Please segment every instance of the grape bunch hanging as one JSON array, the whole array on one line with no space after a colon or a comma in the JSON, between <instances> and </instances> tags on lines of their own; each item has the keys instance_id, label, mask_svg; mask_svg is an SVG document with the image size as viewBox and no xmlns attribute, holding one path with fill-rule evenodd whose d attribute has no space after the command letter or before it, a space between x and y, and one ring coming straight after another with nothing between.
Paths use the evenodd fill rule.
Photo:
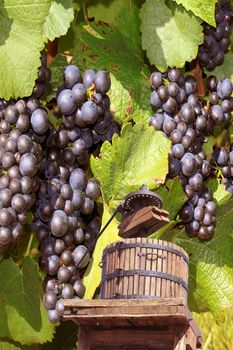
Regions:
<instances>
[{"instance_id":1,"label":"grape bunch hanging","mask_svg":"<svg viewBox=\"0 0 233 350\"><path fill-rule=\"evenodd\" d=\"M150 123L156 130L164 132L165 136L171 140L172 145L169 157L169 170L168 177L173 178L178 176L183 186L185 193L188 198L187 202L182 208L180 212L180 217L184 224L187 232L191 237L197 237L202 240L209 240L213 236L216 223L216 206L212 199L212 193L205 185L204 181L213 174L214 166L213 161L210 163L206 158L205 152L202 149L205 136L213 134L215 125L220 125L225 126L230 122L231 114L233 110L233 100L231 96L233 89L232 82L228 79L219 81L212 75L208 80L208 85L210 92L209 103L199 98L197 94L197 87L196 80L191 76L184 77L178 69L170 69L168 72L163 74L156 72L151 75L150 82L153 89L151 96L151 103L156 112L150 119ZM223 152L222 149L218 155L217 161L223 166L228 166L225 170L225 175L231 176L231 168L227 164L228 160L228 156L222 157Z\"/></svg>"},{"instance_id":2,"label":"grape bunch hanging","mask_svg":"<svg viewBox=\"0 0 233 350\"><path fill-rule=\"evenodd\" d=\"M41 168L43 157L43 150L41 144L43 143L50 128L49 118L45 109L41 108L39 101L34 98L35 89L31 98L7 102L1 100L0 111L0 163L1 167L0 174L0 246L8 245L9 243L17 241L24 234L24 225L28 220L29 214L36 202L36 196L39 186L39 175ZM40 88L40 98L43 94L45 85L50 79L50 70L45 66L46 57L42 55L42 65L39 69L37 83Z\"/></svg>"},{"instance_id":3,"label":"grape bunch hanging","mask_svg":"<svg viewBox=\"0 0 233 350\"><path fill-rule=\"evenodd\" d=\"M46 152L42 166L43 179L38 194L35 214L34 229L40 242L40 266L47 274L44 283L45 291L44 304L48 311L48 315L51 322L58 322L64 311L63 299L82 298L86 289L81 281L81 276L90 259L101 224L95 202L100 194L99 183L93 178L88 178L85 172L87 168L90 151L105 140L111 141L114 132L119 132L119 126L113 119L109 110L110 106L110 100L106 94L110 87L110 77L106 71L95 72L91 70L85 71L82 79L79 69L73 65L69 65L64 72L64 85L59 87L57 101L63 120L62 125L51 133L46 145Z\"/></svg>"},{"instance_id":4,"label":"grape bunch hanging","mask_svg":"<svg viewBox=\"0 0 233 350\"><path fill-rule=\"evenodd\" d=\"M120 127L113 118L110 111L110 101L107 93L111 84L109 74L104 70L96 73L92 70L86 70L82 77L79 68L74 65L70 65L65 68L63 84L57 90L58 117L61 125L56 130L50 122L47 109L42 106L40 100L44 95L46 88L51 76L50 70L46 66L46 57L42 55L42 65L38 72L38 76L31 97L19 100L6 102L2 100L0 104L0 157L1 165L0 188L0 246L6 246L17 241L23 236L30 212L34 212L34 218L32 226L38 240L40 253L39 264L41 268L46 274L44 281L44 304L47 309L50 321L55 323L59 321L63 313L64 306L63 302L64 298L82 298L85 292L85 288L81 280L85 268L90 260L100 228L101 220L97 207L96 201L100 194L100 188L98 182L93 178L87 175L90 154L97 151L105 139L111 141L112 137L115 132L119 133Z\"/></svg>"},{"instance_id":5,"label":"grape bunch hanging","mask_svg":"<svg viewBox=\"0 0 233 350\"><path fill-rule=\"evenodd\" d=\"M217 67L215 66L221 65L224 61L224 56L228 51L230 44L230 38L232 29L233 17L233 13L230 7L230 0L219 0L216 5L215 16L216 24L216 28L209 25L210 24L204 23L203 25L204 39L204 43L199 47L198 58L202 66L211 71Z\"/></svg>"}]
</instances>

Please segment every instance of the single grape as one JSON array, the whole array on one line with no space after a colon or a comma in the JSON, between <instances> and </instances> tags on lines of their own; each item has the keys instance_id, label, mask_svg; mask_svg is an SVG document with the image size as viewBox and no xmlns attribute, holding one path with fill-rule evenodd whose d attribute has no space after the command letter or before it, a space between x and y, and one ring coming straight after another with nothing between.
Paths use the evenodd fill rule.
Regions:
<instances>
[{"instance_id":1,"label":"single grape","mask_svg":"<svg viewBox=\"0 0 233 350\"><path fill-rule=\"evenodd\" d=\"M78 245L73 252L73 257L75 265L80 269L86 267L90 260L90 255L86 246L82 245Z\"/></svg>"},{"instance_id":2,"label":"single grape","mask_svg":"<svg viewBox=\"0 0 233 350\"><path fill-rule=\"evenodd\" d=\"M162 103L159 97L157 92L155 91L154 90L151 94L151 102L152 106L153 106L158 109L159 108L161 107Z\"/></svg>"},{"instance_id":3,"label":"single grape","mask_svg":"<svg viewBox=\"0 0 233 350\"><path fill-rule=\"evenodd\" d=\"M63 266L61 267L60 267L57 273L57 276L60 283L64 283L68 282L71 276L71 273L67 267Z\"/></svg>"},{"instance_id":4,"label":"single grape","mask_svg":"<svg viewBox=\"0 0 233 350\"><path fill-rule=\"evenodd\" d=\"M72 285L68 283L66 283L63 288L62 291L62 297L65 299L70 299L72 298L74 294L74 290Z\"/></svg>"},{"instance_id":5,"label":"single grape","mask_svg":"<svg viewBox=\"0 0 233 350\"><path fill-rule=\"evenodd\" d=\"M86 70L83 75L83 83L85 87L86 88L92 87L90 86L94 83L95 73L93 70Z\"/></svg>"},{"instance_id":6,"label":"single grape","mask_svg":"<svg viewBox=\"0 0 233 350\"><path fill-rule=\"evenodd\" d=\"M70 175L69 183L72 189L75 190L83 190L86 185L86 179L85 174L82 169L78 168L74 170L73 170Z\"/></svg>"},{"instance_id":7,"label":"single grape","mask_svg":"<svg viewBox=\"0 0 233 350\"><path fill-rule=\"evenodd\" d=\"M152 73L152 74L150 78L150 83L153 88L156 89L160 86L162 85L162 74L159 72L156 72Z\"/></svg>"},{"instance_id":8,"label":"single grape","mask_svg":"<svg viewBox=\"0 0 233 350\"><path fill-rule=\"evenodd\" d=\"M186 103L183 105L182 106L180 112L180 116L181 120L187 124L189 124L193 122L195 115L193 107L190 104Z\"/></svg>"},{"instance_id":9,"label":"single grape","mask_svg":"<svg viewBox=\"0 0 233 350\"><path fill-rule=\"evenodd\" d=\"M201 207L196 207L194 210L194 219L198 221L202 221L204 217L205 213L204 209Z\"/></svg>"},{"instance_id":10,"label":"single grape","mask_svg":"<svg viewBox=\"0 0 233 350\"><path fill-rule=\"evenodd\" d=\"M53 310L48 310L48 318L50 322L55 324L59 322L60 318L59 312L55 309Z\"/></svg>"},{"instance_id":11,"label":"single grape","mask_svg":"<svg viewBox=\"0 0 233 350\"><path fill-rule=\"evenodd\" d=\"M61 210L55 210L51 222L51 230L54 236L59 237L63 236L67 231L68 227L68 218L65 212Z\"/></svg>"},{"instance_id":12,"label":"single grape","mask_svg":"<svg viewBox=\"0 0 233 350\"><path fill-rule=\"evenodd\" d=\"M44 296L44 304L47 309L54 309L57 302L57 295L52 291L47 291L45 295Z\"/></svg>"},{"instance_id":13,"label":"single grape","mask_svg":"<svg viewBox=\"0 0 233 350\"><path fill-rule=\"evenodd\" d=\"M67 88L71 88L77 83L81 82L81 74L79 68L74 65L70 65L66 67L64 71L64 83Z\"/></svg>"},{"instance_id":14,"label":"single grape","mask_svg":"<svg viewBox=\"0 0 233 350\"><path fill-rule=\"evenodd\" d=\"M182 221L186 223L190 222L193 219L194 211L193 205L191 203L187 202L182 208L179 214Z\"/></svg>"},{"instance_id":15,"label":"single grape","mask_svg":"<svg viewBox=\"0 0 233 350\"><path fill-rule=\"evenodd\" d=\"M59 315L60 316L62 316L64 313L64 301L63 299L59 299L56 304L56 307L55 308Z\"/></svg>"},{"instance_id":16,"label":"single grape","mask_svg":"<svg viewBox=\"0 0 233 350\"><path fill-rule=\"evenodd\" d=\"M85 192L88 197L95 200L100 196L100 190L99 183L93 178L89 178L87 182Z\"/></svg>"},{"instance_id":17,"label":"single grape","mask_svg":"<svg viewBox=\"0 0 233 350\"><path fill-rule=\"evenodd\" d=\"M63 114L68 115L69 115L75 112L76 107L77 108L75 103L73 99L72 91L68 89L66 89L61 91L57 99L57 102L60 109Z\"/></svg>"},{"instance_id":18,"label":"single grape","mask_svg":"<svg viewBox=\"0 0 233 350\"><path fill-rule=\"evenodd\" d=\"M75 292L75 293L78 297L83 298L86 289L83 283L79 280L75 282L73 286L73 288Z\"/></svg>"},{"instance_id":19,"label":"single grape","mask_svg":"<svg viewBox=\"0 0 233 350\"><path fill-rule=\"evenodd\" d=\"M197 168L197 162L194 155L191 153L187 153L182 157L181 162L181 170L184 175L190 177L194 174Z\"/></svg>"},{"instance_id":20,"label":"single grape","mask_svg":"<svg viewBox=\"0 0 233 350\"><path fill-rule=\"evenodd\" d=\"M109 91L111 84L111 82L110 77L108 72L103 70L104 71L99 71L95 74L94 81L95 87L97 92L102 93L100 94L105 94Z\"/></svg>"},{"instance_id":21,"label":"single grape","mask_svg":"<svg viewBox=\"0 0 233 350\"><path fill-rule=\"evenodd\" d=\"M96 104L92 101L88 101L84 103L81 108L81 118L85 123L90 124L94 124L96 121L98 117L98 109Z\"/></svg>"},{"instance_id":22,"label":"single grape","mask_svg":"<svg viewBox=\"0 0 233 350\"><path fill-rule=\"evenodd\" d=\"M19 169L22 176L27 176L31 177L35 175L37 172L38 167L38 163L36 157L31 153L26 153L21 157L19 165Z\"/></svg>"},{"instance_id":23,"label":"single grape","mask_svg":"<svg viewBox=\"0 0 233 350\"><path fill-rule=\"evenodd\" d=\"M45 110L40 108L34 111L31 116L31 124L34 131L39 134L43 134L48 130L49 126L49 121L47 113Z\"/></svg>"},{"instance_id":24,"label":"single grape","mask_svg":"<svg viewBox=\"0 0 233 350\"><path fill-rule=\"evenodd\" d=\"M72 93L73 101L78 105L79 105L83 104L86 100L87 96L86 93L86 89L84 85L80 83L78 83L74 85L72 89Z\"/></svg>"},{"instance_id":25,"label":"single grape","mask_svg":"<svg viewBox=\"0 0 233 350\"><path fill-rule=\"evenodd\" d=\"M213 105L210 110L210 114L214 123L218 124L222 122L223 120L224 114L223 116L223 111L221 107L222 106L217 105Z\"/></svg>"}]
</instances>

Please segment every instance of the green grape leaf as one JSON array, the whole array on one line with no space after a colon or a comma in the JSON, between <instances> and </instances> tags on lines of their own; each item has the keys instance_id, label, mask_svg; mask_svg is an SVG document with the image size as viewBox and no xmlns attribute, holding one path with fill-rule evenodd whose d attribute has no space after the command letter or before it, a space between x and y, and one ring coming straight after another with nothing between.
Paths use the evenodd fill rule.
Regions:
<instances>
[{"instance_id":1,"label":"green grape leaf","mask_svg":"<svg viewBox=\"0 0 233 350\"><path fill-rule=\"evenodd\" d=\"M100 2L96 2L96 0L92 1L91 0L88 6L88 17L93 19L94 17L95 21L99 21L106 22L106 17L109 24L110 23L116 23L116 19L119 14L120 11L124 8L126 3L130 3L130 1L128 0L117 0L111 1L107 0L103 0Z\"/></svg>"},{"instance_id":2,"label":"green grape leaf","mask_svg":"<svg viewBox=\"0 0 233 350\"><path fill-rule=\"evenodd\" d=\"M1 35L0 44L0 69L1 83L0 98L8 99L28 96L31 94L37 75L38 68L40 65L40 51L44 48L43 35L43 29L45 20L51 4L51 0L6 0L4 1L0 0Z\"/></svg>"},{"instance_id":3,"label":"green grape leaf","mask_svg":"<svg viewBox=\"0 0 233 350\"><path fill-rule=\"evenodd\" d=\"M48 85L46 95L46 99L49 103L53 98L56 98L56 93L58 88L63 82L63 75L64 67L68 65L67 60L64 56L60 55L57 55L48 66L50 68L51 72L51 79Z\"/></svg>"},{"instance_id":4,"label":"green grape leaf","mask_svg":"<svg viewBox=\"0 0 233 350\"><path fill-rule=\"evenodd\" d=\"M168 154L170 150L170 141L164 137L162 132L155 131L153 127L137 124L134 127L129 123L122 128L121 137L116 134L113 136L112 143L106 142L101 146L100 158L91 157L91 167L94 175L100 183L104 200L111 210L116 208L120 201L124 199L128 193L139 189L143 184L147 184L151 189L155 188L160 184L164 182L168 169Z\"/></svg>"},{"instance_id":5,"label":"green grape leaf","mask_svg":"<svg viewBox=\"0 0 233 350\"><path fill-rule=\"evenodd\" d=\"M23 266L21 270L11 259L5 259L0 264L0 337L6 337L22 344L44 343L44 342L53 340L54 326L49 322L46 309L44 307L42 301L43 292L42 287L42 281L39 276L37 264L30 257L25 257L23 261Z\"/></svg>"},{"instance_id":6,"label":"green grape leaf","mask_svg":"<svg viewBox=\"0 0 233 350\"><path fill-rule=\"evenodd\" d=\"M223 79L227 77L231 79L233 82L233 64L232 66L233 58L233 53L230 51L224 55L224 63L219 66L218 66L212 71L211 72L204 69L206 75L209 76L213 75L217 77L219 79Z\"/></svg>"},{"instance_id":7,"label":"green grape leaf","mask_svg":"<svg viewBox=\"0 0 233 350\"><path fill-rule=\"evenodd\" d=\"M215 5L217 1L218 0L172 0L175 1L178 5L182 4L188 11L191 10L195 15L199 17L204 21L208 23L213 26L216 26L215 17Z\"/></svg>"},{"instance_id":8,"label":"green grape leaf","mask_svg":"<svg viewBox=\"0 0 233 350\"><path fill-rule=\"evenodd\" d=\"M216 179L208 179L206 182L206 186L212 190L214 200L218 203L218 206L221 206L227 204L231 199L231 194L227 191L226 190L224 185L219 183L220 182Z\"/></svg>"},{"instance_id":9,"label":"green grape leaf","mask_svg":"<svg viewBox=\"0 0 233 350\"><path fill-rule=\"evenodd\" d=\"M224 189L223 185L219 185L215 179L211 186L214 191L214 197L218 204L217 217L217 224L214 236L209 242L201 242L196 238L189 238L183 229L176 237L176 243L184 248L190 254L189 285L189 305L192 310L197 312L206 311L210 311L214 314L216 318L222 319L224 315L225 310L233 307L233 244L233 223L232 219L233 211L233 200L229 198L229 194Z\"/></svg>"},{"instance_id":10,"label":"green grape leaf","mask_svg":"<svg viewBox=\"0 0 233 350\"><path fill-rule=\"evenodd\" d=\"M73 21L74 17L74 12L73 7L72 0L54 0L51 4L48 15L47 16L44 25L44 35L51 41L52 41L56 38L66 34L70 26L70 23Z\"/></svg>"},{"instance_id":11,"label":"green grape leaf","mask_svg":"<svg viewBox=\"0 0 233 350\"><path fill-rule=\"evenodd\" d=\"M205 153L208 160L210 160L210 158L213 152L213 146L215 145L216 141L215 137L213 136L208 136L202 146L202 149Z\"/></svg>"},{"instance_id":12,"label":"green grape leaf","mask_svg":"<svg viewBox=\"0 0 233 350\"><path fill-rule=\"evenodd\" d=\"M148 122L151 113L150 98L150 87L149 80L150 72L144 63L144 54L141 48L140 33L139 29L140 25L139 10L134 6L128 6L128 1L123 10L117 18L116 24L112 25L101 22L97 24L91 24L87 26L82 26L78 28L76 44L74 48L74 57L73 62L84 69L89 68L98 70L103 68L107 69L110 73L112 83L111 88L108 94L111 100L111 110L113 111L115 119L122 123L131 120Z\"/></svg>"},{"instance_id":13,"label":"green grape leaf","mask_svg":"<svg viewBox=\"0 0 233 350\"><path fill-rule=\"evenodd\" d=\"M151 64L153 64L162 72L166 71L168 67L176 66L178 68L184 67L186 61L190 62L192 60L197 57L198 45L203 42L203 38L202 27L199 19L194 16L191 12L187 12L182 6L177 6L173 3L169 8L163 0L146 0L141 9L141 18L142 22L141 26L142 38L142 48L147 51L147 56Z\"/></svg>"},{"instance_id":14,"label":"green grape leaf","mask_svg":"<svg viewBox=\"0 0 233 350\"><path fill-rule=\"evenodd\" d=\"M89 299L93 298L94 294L100 283L101 279L102 270L100 266L102 259L103 250L104 250L106 246L120 239L118 235L118 227L119 223L115 217L97 241L92 258L92 259L87 268L84 275L83 282L86 287L86 291L84 297L85 299ZM111 212L106 204L104 204L104 210L102 220L102 228L106 224L111 217L112 213Z\"/></svg>"},{"instance_id":15,"label":"green grape leaf","mask_svg":"<svg viewBox=\"0 0 233 350\"><path fill-rule=\"evenodd\" d=\"M174 220L182 206L187 200L187 198L185 194L181 184L178 178L174 178L176 179L172 179L165 181L167 182L156 191L163 199L163 209L167 210L169 213L169 220Z\"/></svg>"}]
</instances>

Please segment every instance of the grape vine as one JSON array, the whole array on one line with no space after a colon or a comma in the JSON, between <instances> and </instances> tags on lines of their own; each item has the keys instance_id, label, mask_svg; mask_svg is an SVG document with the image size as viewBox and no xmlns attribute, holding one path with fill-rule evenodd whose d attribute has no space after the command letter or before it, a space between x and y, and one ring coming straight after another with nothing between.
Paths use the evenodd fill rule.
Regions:
<instances>
[{"instance_id":1,"label":"grape vine","mask_svg":"<svg viewBox=\"0 0 233 350\"><path fill-rule=\"evenodd\" d=\"M184 248L190 256L189 308L196 312L209 311L218 316L233 305L232 291L233 287L232 199L233 195L233 127L232 123L233 101L233 52L232 41L233 5L231 0L176 0L172 1L158 0L127 1L113 0L107 4L102 1L83 1L81 6L75 1L25 1L7 0L0 4L1 46L0 57L0 278L0 349L16 348L22 350L24 346L44 350L60 347L63 326L64 299L94 298L98 294L101 272L100 263L103 249L109 244L116 241L120 217L116 216L104 233L97 239L99 232L128 193L138 190L144 183L163 197L164 207L169 213L170 223L152 236L174 242ZM52 340L56 325L57 333L51 347L43 344ZM38 324L33 317L38 314Z\"/></svg>"}]
</instances>

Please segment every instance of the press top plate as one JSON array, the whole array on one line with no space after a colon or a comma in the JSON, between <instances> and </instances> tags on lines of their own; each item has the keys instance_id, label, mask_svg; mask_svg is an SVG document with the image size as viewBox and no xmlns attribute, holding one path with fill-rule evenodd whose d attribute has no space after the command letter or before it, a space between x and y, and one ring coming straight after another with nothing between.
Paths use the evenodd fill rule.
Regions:
<instances>
[{"instance_id":1,"label":"press top plate","mask_svg":"<svg viewBox=\"0 0 233 350\"><path fill-rule=\"evenodd\" d=\"M149 206L155 206L161 209L163 204L162 198L157 194L148 190L146 186L143 186L140 190L132 193L127 196L124 202L123 207L123 211L127 212L134 211L134 210Z\"/></svg>"}]
</instances>

